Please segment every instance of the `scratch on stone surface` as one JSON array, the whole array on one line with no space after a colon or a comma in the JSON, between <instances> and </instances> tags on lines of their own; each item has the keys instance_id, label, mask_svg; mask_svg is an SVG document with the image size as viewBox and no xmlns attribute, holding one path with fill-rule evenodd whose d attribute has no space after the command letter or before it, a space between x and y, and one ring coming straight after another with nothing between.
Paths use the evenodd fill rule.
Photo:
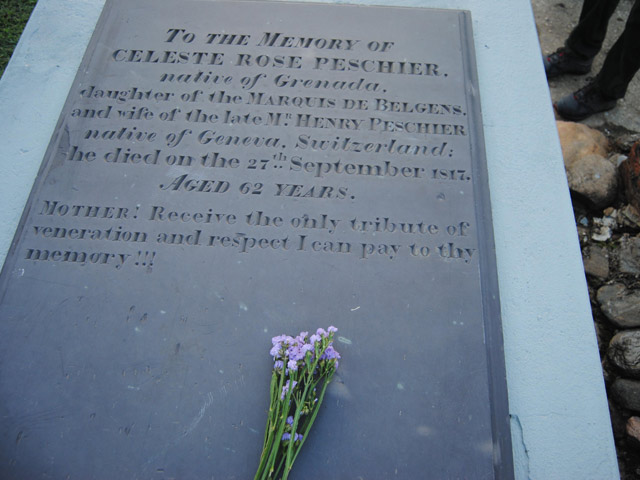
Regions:
<instances>
[{"instance_id":1,"label":"scratch on stone surface","mask_svg":"<svg viewBox=\"0 0 640 480\"><path fill-rule=\"evenodd\" d=\"M519 470L518 465L524 470L525 478L531 480L530 471L530 461L529 452L526 445L524 437L524 431L518 415L512 414L510 415L511 423L512 438L514 450L514 460L516 464L516 470Z\"/></svg>"},{"instance_id":2,"label":"scratch on stone surface","mask_svg":"<svg viewBox=\"0 0 640 480\"><path fill-rule=\"evenodd\" d=\"M214 398L212 392L208 392L204 403L198 413L191 422L189 426L185 431L182 436L185 437L192 433L203 418L207 408L208 408L213 404Z\"/></svg>"}]
</instances>

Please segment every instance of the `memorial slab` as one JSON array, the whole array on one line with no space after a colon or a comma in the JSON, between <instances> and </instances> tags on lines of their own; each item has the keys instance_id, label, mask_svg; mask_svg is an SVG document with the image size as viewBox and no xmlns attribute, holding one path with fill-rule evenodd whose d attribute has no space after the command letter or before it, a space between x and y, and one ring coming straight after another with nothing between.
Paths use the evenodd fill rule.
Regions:
<instances>
[{"instance_id":1,"label":"memorial slab","mask_svg":"<svg viewBox=\"0 0 640 480\"><path fill-rule=\"evenodd\" d=\"M244 22L236 4L216 4L228 10L206 14L213 5L197 2L190 8L154 14L140 1L134 6L108 5L64 111L42 173L3 274L3 316L13 335L3 341L3 355L11 358L13 391L2 395L14 409L19 396L63 412L34 439L60 460L89 439L111 454L101 459L109 475L136 475L142 458L151 472L198 478L204 471L225 477L249 475L262 431L269 366L260 347L277 333L329 323L339 326L345 359L309 449L330 463L319 467L311 454L299 460L313 471L350 476L374 471L411 479L426 468L446 478L484 471L499 475L508 458L493 471L494 439L506 441L495 418L506 418L506 393L500 379L498 304L487 297L497 293L492 252L486 177L468 16L462 13L337 7L351 30L328 26L337 14L289 4L286 12L262 12L259 23ZM445 440L448 452L463 449L465 461L453 464L431 447ZM390 11L413 30L389 33L381 25ZM318 81L348 83L347 91L307 93ZM68 472L96 475L96 462L73 459ZM376 465L348 452L355 444L376 453ZM220 73L229 84L195 85L191 81L208 81ZM409 34L426 24L434 38ZM484 327L488 334L490 351L481 342ZM216 25L226 37L216 46ZM420 145L425 159L407 149ZM309 37L315 45L290 44ZM190 73L205 61L209 70ZM317 99L310 106L292 98ZM80 412L88 409L91 421L86 423ZM468 364L478 369L464 376ZM356 90L368 82L373 90ZM408 431L417 438L406 444ZM71 441L50 441L62 435Z\"/></svg>"}]
</instances>

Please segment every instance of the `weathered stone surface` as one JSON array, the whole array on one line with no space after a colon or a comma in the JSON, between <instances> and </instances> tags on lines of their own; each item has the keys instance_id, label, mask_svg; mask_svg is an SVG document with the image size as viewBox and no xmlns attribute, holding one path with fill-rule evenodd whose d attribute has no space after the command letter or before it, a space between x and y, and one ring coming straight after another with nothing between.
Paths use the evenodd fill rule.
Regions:
<instances>
[{"instance_id":1,"label":"weathered stone surface","mask_svg":"<svg viewBox=\"0 0 640 480\"><path fill-rule=\"evenodd\" d=\"M629 227L636 228L640 228L640 213L634 206L629 204L621 208L618 212L618 221L623 225Z\"/></svg>"},{"instance_id":2,"label":"weathered stone surface","mask_svg":"<svg viewBox=\"0 0 640 480\"><path fill-rule=\"evenodd\" d=\"M566 172L571 190L588 198L596 207L600 208L608 205L615 199L617 184L617 174L615 164L607 159L608 149L608 142L605 136L600 132L578 123L558 121L557 126L562 149Z\"/></svg>"},{"instance_id":3,"label":"weathered stone surface","mask_svg":"<svg viewBox=\"0 0 640 480\"><path fill-rule=\"evenodd\" d=\"M618 181L617 170L614 164L606 158L597 154L589 154L569 164L565 161L565 168L570 189L575 192L585 197L593 203L596 207L601 208L611 204L615 200L617 193Z\"/></svg>"},{"instance_id":4,"label":"weathered stone surface","mask_svg":"<svg viewBox=\"0 0 640 480\"><path fill-rule=\"evenodd\" d=\"M640 237L631 237L628 235L623 235L620 239L619 264L620 271L623 273L627 273L636 275L640 275Z\"/></svg>"},{"instance_id":5,"label":"weathered stone surface","mask_svg":"<svg viewBox=\"0 0 640 480\"><path fill-rule=\"evenodd\" d=\"M612 237L614 229L616 229L618 225L616 218L605 214L602 218L593 218L593 232L591 237L593 240L602 242L607 241Z\"/></svg>"},{"instance_id":6,"label":"weathered stone surface","mask_svg":"<svg viewBox=\"0 0 640 480\"><path fill-rule=\"evenodd\" d=\"M631 330L618 333L611 339L608 351L608 355L614 365L620 369L629 376L636 378L640 377L640 330Z\"/></svg>"},{"instance_id":7,"label":"weathered stone surface","mask_svg":"<svg viewBox=\"0 0 640 480\"><path fill-rule=\"evenodd\" d=\"M632 147L628 158L620 165L619 169L627 201L633 205L636 209L640 210L640 142L636 142Z\"/></svg>"},{"instance_id":8,"label":"weathered stone surface","mask_svg":"<svg viewBox=\"0 0 640 480\"><path fill-rule=\"evenodd\" d=\"M604 314L613 324L620 328L635 328L640 327L640 291L634 290L628 290L623 284L612 284L601 287L597 293L597 299Z\"/></svg>"},{"instance_id":9,"label":"weathered stone surface","mask_svg":"<svg viewBox=\"0 0 640 480\"><path fill-rule=\"evenodd\" d=\"M557 121L557 127L561 144L565 166L569 168L575 163L579 161L586 156L594 154L603 157L607 156L608 148L608 142L605 136L597 130L590 128L585 125L578 123L561 121Z\"/></svg>"},{"instance_id":10,"label":"weathered stone surface","mask_svg":"<svg viewBox=\"0 0 640 480\"><path fill-rule=\"evenodd\" d=\"M631 437L637 442L640 442L640 417L632 417L627 421L626 430L627 434Z\"/></svg>"},{"instance_id":11,"label":"weathered stone surface","mask_svg":"<svg viewBox=\"0 0 640 480\"><path fill-rule=\"evenodd\" d=\"M625 155L617 153L615 153L609 156L609 160L617 167L619 167L628 157Z\"/></svg>"},{"instance_id":12,"label":"weathered stone surface","mask_svg":"<svg viewBox=\"0 0 640 480\"><path fill-rule=\"evenodd\" d=\"M588 274L604 280L609 277L609 255L606 248L600 247L594 245L584 249L583 254L583 260L585 271Z\"/></svg>"},{"instance_id":13,"label":"weathered stone surface","mask_svg":"<svg viewBox=\"0 0 640 480\"><path fill-rule=\"evenodd\" d=\"M601 306L602 307L614 300L618 299L624 295L626 291L626 287L622 284L616 283L614 284L606 285L600 288L597 293L597 299Z\"/></svg>"},{"instance_id":14,"label":"weathered stone surface","mask_svg":"<svg viewBox=\"0 0 640 480\"><path fill-rule=\"evenodd\" d=\"M588 245L589 243L589 239L590 231L588 227L581 225L577 225L577 231L581 245Z\"/></svg>"},{"instance_id":15,"label":"weathered stone surface","mask_svg":"<svg viewBox=\"0 0 640 480\"><path fill-rule=\"evenodd\" d=\"M612 392L615 399L621 406L630 410L640 411L640 381L618 378L614 383L612 387Z\"/></svg>"},{"instance_id":16,"label":"weathered stone surface","mask_svg":"<svg viewBox=\"0 0 640 480\"><path fill-rule=\"evenodd\" d=\"M636 133L629 133L618 136L615 140L615 145L617 149L623 151L627 151L631 149L634 143L640 141L640 134Z\"/></svg>"}]
</instances>

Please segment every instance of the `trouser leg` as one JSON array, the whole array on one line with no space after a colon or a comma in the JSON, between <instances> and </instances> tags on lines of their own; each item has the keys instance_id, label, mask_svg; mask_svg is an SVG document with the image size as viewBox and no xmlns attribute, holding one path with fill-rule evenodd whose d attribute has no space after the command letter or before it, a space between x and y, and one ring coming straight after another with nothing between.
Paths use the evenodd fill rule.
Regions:
<instances>
[{"instance_id":1,"label":"trouser leg","mask_svg":"<svg viewBox=\"0 0 640 480\"><path fill-rule=\"evenodd\" d=\"M636 0L632 8L623 32L611 49L608 53L602 68L596 79L602 93L608 97L618 99L624 97L629 83L640 68L640 0Z\"/></svg>"},{"instance_id":2,"label":"trouser leg","mask_svg":"<svg viewBox=\"0 0 640 480\"><path fill-rule=\"evenodd\" d=\"M608 23L611 16L617 7L619 0L584 0L578 24L572 31L565 44L576 54L585 58L593 58L600 50L606 35Z\"/></svg>"}]
</instances>

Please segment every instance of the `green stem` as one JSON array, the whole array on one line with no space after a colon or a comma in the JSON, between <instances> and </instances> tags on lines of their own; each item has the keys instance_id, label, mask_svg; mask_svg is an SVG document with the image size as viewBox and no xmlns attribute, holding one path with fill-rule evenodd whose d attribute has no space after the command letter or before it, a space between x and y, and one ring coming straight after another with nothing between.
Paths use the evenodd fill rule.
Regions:
<instances>
[{"instance_id":1,"label":"green stem","mask_svg":"<svg viewBox=\"0 0 640 480\"><path fill-rule=\"evenodd\" d=\"M317 415L321 405L327 388L335 372L335 369L326 380L323 386L315 408L314 407L313 412L310 417L307 424L298 448L291 462L291 466L292 465L301 449L303 444L306 440Z\"/></svg>"},{"instance_id":2,"label":"green stem","mask_svg":"<svg viewBox=\"0 0 640 480\"><path fill-rule=\"evenodd\" d=\"M284 369L282 369L278 382L278 387L274 389L275 379L278 377L275 371L273 372L270 393L270 401L269 416L266 427L265 435L265 439L258 469L253 480L266 480L265 473L267 473L272 465L267 464L267 460L270 458L269 453L272 448L274 439L273 434L280 411L279 392L281 392L284 385L284 380L285 376Z\"/></svg>"},{"instance_id":3,"label":"green stem","mask_svg":"<svg viewBox=\"0 0 640 480\"><path fill-rule=\"evenodd\" d=\"M267 426L265 429L265 433L263 443L263 451L267 443L269 428L269 423L271 419L272 410L274 405L273 400L273 395L275 388L277 375L274 369L272 376L270 384L270 398L269 413L267 422Z\"/></svg>"},{"instance_id":4,"label":"green stem","mask_svg":"<svg viewBox=\"0 0 640 480\"><path fill-rule=\"evenodd\" d=\"M297 403L297 406L292 427L292 437L289 443L286 456L285 470L283 475L282 480L286 480L299 451L306 437L308 430L304 432L302 439L298 445L296 446L295 453L293 448L295 435L301 411L308 396L309 390L313 384L314 388L318 381L313 382L312 380L314 373L313 373L317 366L318 365L320 356L317 354L315 361L308 368L305 373L308 375L309 380L305 382L305 388L302 397L302 403Z\"/></svg>"},{"instance_id":5,"label":"green stem","mask_svg":"<svg viewBox=\"0 0 640 480\"><path fill-rule=\"evenodd\" d=\"M253 480L270 480L276 478L282 470L281 480L287 480L293 464L307 438L318 413L328 386L335 372L335 364L327 362L320 364L320 358L332 340L333 333L323 339L321 344L315 348L314 362L310 362L311 353L304 361L304 367L289 372L288 379L290 386L284 398L280 399L285 383L285 368L282 369L279 378L275 370L272 376L270 387L270 407L259 467ZM320 394L314 403L315 398L309 400L311 408L304 420L300 421L309 395L323 379L324 380ZM294 413L291 428L291 436L285 449L283 444L282 437L287 426L286 420L290 413ZM299 425L303 436L298 442L294 441ZM292 412L291 400L296 402ZM293 382L297 380L297 388L293 388Z\"/></svg>"},{"instance_id":6,"label":"green stem","mask_svg":"<svg viewBox=\"0 0 640 480\"><path fill-rule=\"evenodd\" d=\"M277 419L278 428L271 444L271 449L266 466L265 473L269 475L266 478L263 473L263 479L265 480L270 477L274 470L274 466L276 462L277 455L280 448L281 439L286 425L286 414L288 413L285 409L289 406L294 386L293 388L294 375L290 372L289 378L290 386L283 401L281 400L283 408L282 410L278 409L279 413Z\"/></svg>"}]
</instances>

